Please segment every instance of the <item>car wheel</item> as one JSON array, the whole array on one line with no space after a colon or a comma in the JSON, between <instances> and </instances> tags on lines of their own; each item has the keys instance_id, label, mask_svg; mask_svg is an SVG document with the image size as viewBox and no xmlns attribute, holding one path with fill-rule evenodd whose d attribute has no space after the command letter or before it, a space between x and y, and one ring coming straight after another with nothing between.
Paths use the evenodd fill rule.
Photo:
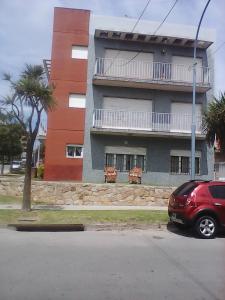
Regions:
<instances>
[{"instance_id":1,"label":"car wheel","mask_svg":"<svg viewBox=\"0 0 225 300\"><path fill-rule=\"evenodd\" d=\"M215 237L217 230L217 223L215 219L213 217L209 216L201 216L203 217L198 218L195 225L195 230L199 237L206 239L211 239Z\"/></svg>"}]
</instances>

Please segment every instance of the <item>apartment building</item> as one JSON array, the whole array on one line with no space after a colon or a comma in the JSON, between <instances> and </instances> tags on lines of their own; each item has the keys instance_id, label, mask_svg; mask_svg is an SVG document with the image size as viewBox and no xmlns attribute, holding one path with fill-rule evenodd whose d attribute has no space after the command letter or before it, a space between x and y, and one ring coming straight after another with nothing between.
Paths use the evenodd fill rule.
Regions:
<instances>
[{"instance_id":1,"label":"apartment building","mask_svg":"<svg viewBox=\"0 0 225 300\"><path fill-rule=\"evenodd\" d=\"M135 19L93 15L90 11L55 7L50 80L55 86L55 97L58 103L56 110L48 114L48 127L46 145L45 180L82 180L86 182L104 182L104 166L114 166L118 171L118 182L128 182L128 171L135 166L143 169L142 182L147 184L168 185L176 185L190 178L192 86L193 47L196 27L165 24L154 34L159 22L141 21L133 32ZM208 148L202 128L202 114L212 96L213 88L213 60L210 54L214 38L214 31L209 29L201 29L197 49L196 140L196 177L202 179L213 179L213 150Z\"/></svg>"}]
</instances>

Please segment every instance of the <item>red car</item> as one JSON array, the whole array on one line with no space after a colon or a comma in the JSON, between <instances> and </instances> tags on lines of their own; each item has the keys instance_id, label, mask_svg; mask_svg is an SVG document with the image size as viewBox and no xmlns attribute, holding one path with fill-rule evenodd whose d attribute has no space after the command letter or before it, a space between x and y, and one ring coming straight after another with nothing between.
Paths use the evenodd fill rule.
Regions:
<instances>
[{"instance_id":1,"label":"red car","mask_svg":"<svg viewBox=\"0 0 225 300\"><path fill-rule=\"evenodd\" d=\"M199 237L207 239L214 238L219 228L225 228L225 182L217 181L197 181L190 181L183 184L172 193L169 200L168 212L170 219L177 227L182 228L193 226Z\"/></svg>"}]
</instances>

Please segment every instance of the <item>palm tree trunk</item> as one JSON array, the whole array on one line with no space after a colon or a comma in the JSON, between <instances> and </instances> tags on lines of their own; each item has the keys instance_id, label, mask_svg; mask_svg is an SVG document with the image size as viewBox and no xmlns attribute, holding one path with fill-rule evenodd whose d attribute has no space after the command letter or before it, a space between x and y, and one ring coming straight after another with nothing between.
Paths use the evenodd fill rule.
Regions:
<instances>
[{"instance_id":1,"label":"palm tree trunk","mask_svg":"<svg viewBox=\"0 0 225 300\"><path fill-rule=\"evenodd\" d=\"M32 155L33 149L32 144L33 143L29 142L27 144L26 158L25 173L24 184L23 195L22 210L29 211L31 210L31 182L32 164Z\"/></svg>"}]
</instances>

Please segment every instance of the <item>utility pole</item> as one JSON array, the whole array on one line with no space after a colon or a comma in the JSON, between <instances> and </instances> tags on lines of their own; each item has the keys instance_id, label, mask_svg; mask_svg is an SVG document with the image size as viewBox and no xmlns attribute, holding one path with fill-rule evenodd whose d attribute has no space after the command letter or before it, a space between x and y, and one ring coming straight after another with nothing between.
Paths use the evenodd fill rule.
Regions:
<instances>
[{"instance_id":1,"label":"utility pole","mask_svg":"<svg viewBox=\"0 0 225 300\"><path fill-rule=\"evenodd\" d=\"M191 180L194 180L195 178L195 148L196 128L196 82L196 63L197 65L196 57L197 47L198 37L201 25L204 15L211 0L208 0L203 11L199 22L195 39L194 44L194 48L193 67L193 90L192 109L192 116L191 135Z\"/></svg>"}]
</instances>

